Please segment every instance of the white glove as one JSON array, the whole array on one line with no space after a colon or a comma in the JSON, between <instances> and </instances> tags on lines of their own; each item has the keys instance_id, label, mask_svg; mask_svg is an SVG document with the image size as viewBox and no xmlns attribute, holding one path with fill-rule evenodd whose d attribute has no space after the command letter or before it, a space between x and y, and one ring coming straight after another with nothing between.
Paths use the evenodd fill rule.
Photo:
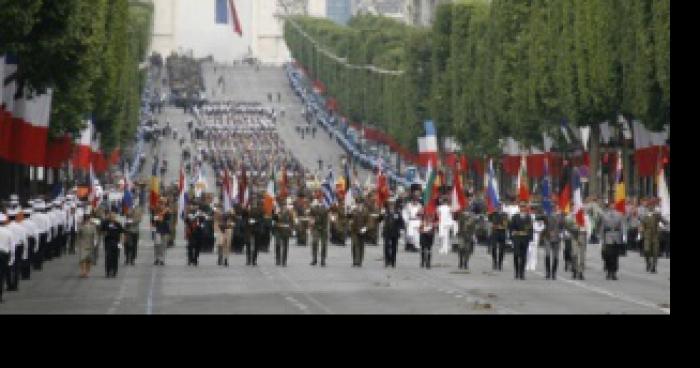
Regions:
<instances>
[{"instance_id":1,"label":"white glove","mask_svg":"<svg viewBox=\"0 0 700 368\"><path fill-rule=\"evenodd\" d=\"M364 234L366 232L367 228L365 227L364 227L359 231Z\"/></svg>"}]
</instances>

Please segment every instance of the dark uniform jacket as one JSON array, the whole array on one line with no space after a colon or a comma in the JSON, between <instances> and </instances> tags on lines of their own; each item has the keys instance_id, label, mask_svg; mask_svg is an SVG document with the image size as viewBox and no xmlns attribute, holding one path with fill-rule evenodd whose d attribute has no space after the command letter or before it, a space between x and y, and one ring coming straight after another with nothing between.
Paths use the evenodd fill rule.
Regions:
<instances>
[{"instance_id":1,"label":"dark uniform jacket","mask_svg":"<svg viewBox=\"0 0 700 368\"><path fill-rule=\"evenodd\" d=\"M510 219L509 229L512 238L524 241L528 241L532 240L532 232L533 226L531 217L526 214L517 213Z\"/></svg>"},{"instance_id":2,"label":"dark uniform jacket","mask_svg":"<svg viewBox=\"0 0 700 368\"><path fill-rule=\"evenodd\" d=\"M317 206L311 209L311 215L314 221L312 229L315 235L326 236L328 229L328 223L329 217L328 210L321 206Z\"/></svg>"},{"instance_id":3,"label":"dark uniform jacket","mask_svg":"<svg viewBox=\"0 0 700 368\"><path fill-rule=\"evenodd\" d=\"M293 220L294 220L292 211L285 207L277 214L275 214L276 231L276 235L285 238L290 238L293 224Z\"/></svg>"},{"instance_id":4,"label":"dark uniform jacket","mask_svg":"<svg viewBox=\"0 0 700 368\"><path fill-rule=\"evenodd\" d=\"M477 220L475 216L471 214L463 212L460 212L457 219L458 223L458 229L457 234L460 239L460 245L466 245L472 243L473 239L476 234Z\"/></svg>"},{"instance_id":5,"label":"dark uniform jacket","mask_svg":"<svg viewBox=\"0 0 700 368\"><path fill-rule=\"evenodd\" d=\"M388 213L384 216L384 223L383 230L382 234L384 238L399 238L401 229L405 229L405 225L400 209L396 210L396 211Z\"/></svg>"},{"instance_id":6,"label":"dark uniform jacket","mask_svg":"<svg viewBox=\"0 0 700 368\"><path fill-rule=\"evenodd\" d=\"M506 214L502 212L495 212L489 215L489 220L492 225L492 233L496 240L501 241L505 241L506 237L506 231L509 227L508 222L508 218Z\"/></svg>"},{"instance_id":7,"label":"dark uniform jacket","mask_svg":"<svg viewBox=\"0 0 700 368\"><path fill-rule=\"evenodd\" d=\"M116 247L120 240L120 236L124 231L124 229L120 223L116 221L106 220L101 223L101 230L105 237L105 246L112 246Z\"/></svg>"}]
</instances>

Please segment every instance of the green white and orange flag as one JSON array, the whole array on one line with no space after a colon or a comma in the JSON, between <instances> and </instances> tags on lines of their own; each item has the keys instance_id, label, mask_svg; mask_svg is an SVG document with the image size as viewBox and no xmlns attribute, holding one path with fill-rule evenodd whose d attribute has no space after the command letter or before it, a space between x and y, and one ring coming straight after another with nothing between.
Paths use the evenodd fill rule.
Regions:
<instances>
[{"instance_id":1,"label":"green white and orange flag","mask_svg":"<svg viewBox=\"0 0 700 368\"><path fill-rule=\"evenodd\" d=\"M263 209L266 216L271 216L273 212L275 200L276 192L276 187L275 170L273 169L268 182L264 198Z\"/></svg>"},{"instance_id":2,"label":"green white and orange flag","mask_svg":"<svg viewBox=\"0 0 700 368\"><path fill-rule=\"evenodd\" d=\"M436 170L432 166L432 161L429 161L428 170L426 174L427 180L424 188L423 195L423 203L425 210L425 215L431 215L435 213L436 209L436 200L439 195L439 189L441 185L441 181Z\"/></svg>"}]
</instances>

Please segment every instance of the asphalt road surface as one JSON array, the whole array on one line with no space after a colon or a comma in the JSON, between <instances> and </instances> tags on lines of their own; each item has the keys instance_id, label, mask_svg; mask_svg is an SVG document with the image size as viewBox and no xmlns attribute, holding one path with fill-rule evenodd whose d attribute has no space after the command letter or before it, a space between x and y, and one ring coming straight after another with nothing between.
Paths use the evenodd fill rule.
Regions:
<instances>
[{"instance_id":1,"label":"asphalt road surface","mask_svg":"<svg viewBox=\"0 0 700 368\"><path fill-rule=\"evenodd\" d=\"M329 245L327 267L310 266L311 250L291 241L288 268L275 267L273 249L259 255L257 267L246 267L244 254L232 254L229 268L217 267L215 254L201 254L199 267L187 267L181 225L175 247L168 249L165 267L153 267L153 246L147 221L144 215L136 266L124 266L122 254L117 279L104 278L104 252L100 252L99 264L87 279L80 279L77 256L70 255L48 262L42 272L33 272L32 280L20 282L19 291L5 293L5 303L0 305L0 314L659 314L670 313L670 259L659 259L658 274L645 273L644 258L634 251L620 258L619 282L605 280L599 246L588 246L585 281L573 280L564 272L561 258L558 280L544 280L544 250L540 249L536 272L527 272L525 281L514 279L512 254L506 254L503 272L491 271L491 260L484 245L476 247L468 271L458 270L456 253L444 255L433 253L433 269L427 270L419 268L419 254L404 252L401 239L396 269L384 269L381 246L366 246L363 268L351 268L351 248ZM227 97L238 100L267 102L267 93L280 91L288 120L282 119L279 133L306 167L314 168L319 155L334 157L343 151L320 133L315 140L301 140L290 126L302 122L301 107L289 88L282 68L264 67L258 72L246 65L225 70ZM166 140L159 149L161 155L170 161L166 182L174 182L178 174L180 148L175 140ZM182 133L186 132L185 122L189 119L180 109L166 108L160 117L161 121L167 120ZM206 84L215 83L221 71L219 66L216 74L205 68ZM149 153L143 173L149 175L152 159ZM209 169L209 184L215 185Z\"/></svg>"}]
</instances>

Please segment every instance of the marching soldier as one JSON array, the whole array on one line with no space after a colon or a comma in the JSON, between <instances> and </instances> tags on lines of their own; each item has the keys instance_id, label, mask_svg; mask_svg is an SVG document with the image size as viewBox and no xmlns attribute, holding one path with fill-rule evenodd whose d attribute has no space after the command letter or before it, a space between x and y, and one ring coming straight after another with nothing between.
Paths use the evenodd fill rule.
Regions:
<instances>
[{"instance_id":1,"label":"marching soldier","mask_svg":"<svg viewBox=\"0 0 700 368\"><path fill-rule=\"evenodd\" d=\"M419 239L421 250L421 261L420 266L429 269L431 268L431 255L436 230L435 229L437 221L434 215L423 214L419 231L420 235Z\"/></svg>"},{"instance_id":2,"label":"marching soldier","mask_svg":"<svg viewBox=\"0 0 700 368\"><path fill-rule=\"evenodd\" d=\"M205 240L206 233L204 223L205 218L205 214L200 212L201 213L196 214L191 223L191 231L188 238L187 253L188 251L188 260L187 265L198 266L198 259L201 248Z\"/></svg>"},{"instance_id":3,"label":"marching soldier","mask_svg":"<svg viewBox=\"0 0 700 368\"><path fill-rule=\"evenodd\" d=\"M520 202L520 211L512 217L508 228L511 234L511 238L513 242L514 252L514 259L515 279L524 280L525 265L527 260L527 251L532 235L533 226L531 217L527 213L527 207L525 202Z\"/></svg>"},{"instance_id":4,"label":"marching soldier","mask_svg":"<svg viewBox=\"0 0 700 368\"><path fill-rule=\"evenodd\" d=\"M384 259L385 267L391 267L395 268L396 264L396 255L398 247L398 242L400 235L400 231L405 228L400 206L396 203L395 199L390 199L386 206L386 212L384 218L383 234L384 242Z\"/></svg>"},{"instance_id":5,"label":"marching soldier","mask_svg":"<svg viewBox=\"0 0 700 368\"><path fill-rule=\"evenodd\" d=\"M563 225L564 215L559 211L558 213L553 213L545 217L545 229L543 233L543 239L545 250L546 279L556 280L556 276L562 233L564 230Z\"/></svg>"},{"instance_id":6,"label":"marching soldier","mask_svg":"<svg viewBox=\"0 0 700 368\"><path fill-rule=\"evenodd\" d=\"M276 215L275 221L276 227L276 240L275 255L276 265L286 267L288 251L289 239L291 235L292 227L294 220L294 215L293 200L290 198L286 198L286 207L282 207Z\"/></svg>"},{"instance_id":7,"label":"marching soldier","mask_svg":"<svg viewBox=\"0 0 700 368\"><path fill-rule=\"evenodd\" d=\"M161 199L161 204L157 207L153 221L153 225L156 233L154 245L154 265L165 265L164 261L166 256L166 252L170 230L170 218L169 211L165 202L165 199Z\"/></svg>"},{"instance_id":8,"label":"marching soldier","mask_svg":"<svg viewBox=\"0 0 700 368\"><path fill-rule=\"evenodd\" d=\"M6 228L12 235L11 256L7 276L7 291L14 291L18 290L19 284L20 269L22 262L25 245L27 241L27 234L25 228L18 223L17 220L18 212L16 208L12 208L6 212L8 221Z\"/></svg>"},{"instance_id":9,"label":"marching soldier","mask_svg":"<svg viewBox=\"0 0 700 368\"><path fill-rule=\"evenodd\" d=\"M50 221L46 213L46 207L44 202L40 200L33 201L33 207L34 213L32 217L34 223L37 225L39 233L39 237L36 244L35 253L33 259L31 259L32 267L35 270L41 270L42 268L50 238Z\"/></svg>"},{"instance_id":10,"label":"marching soldier","mask_svg":"<svg viewBox=\"0 0 700 368\"><path fill-rule=\"evenodd\" d=\"M345 210L343 205L338 205L334 203L331 207L329 212L330 228L330 239L332 244L344 246L346 239L346 217Z\"/></svg>"},{"instance_id":11,"label":"marching soldier","mask_svg":"<svg viewBox=\"0 0 700 368\"><path fill-rule=\"evenodd\" d=\"M27 243L25 246L23 261L21 267L21 277L24 281L30 279L32 264L36 256L38 241L39 243L40 233L37 223L31 218L34 211L30 208L25 208L22 212L24 220L20 222L20 225L24 227L27 234Z\"/></svg>"},{"instance_id":12,"label":"marching soldier","mask_svg":"<svg viewBox=\"0 0 700 368\"><path fill-rule=\"evenodd\" d=\"M256 198L255 204L250 211L250 215L248 219L247 234L248 241L246 244L246 265L257 266L258 246L258 242L260 238L260 227L264 217L264 212L260 198Z\"/></svg>"},{"instance_id":13,"label":"marching soldier","mask_svg":"<svg viewBox=\"0 0 700 368\"><path fill-rule=\"evenodd\" d=\"M137 206L128 211L127 216L125 229L126 233L125 252L125 265L131 264L133 267L137 254L139 235L139 226L143 214L140 206Z\"/></svg>"},{"instance_id":14,"label":"marching soldier","mask_svg":"<svg viewBox=\"0 0 700 368\"><path fill-rule=\"evenodd\" d=\"M501 208L489 215L489 221L491 224L491 244L492 266L493 270L497 270L502 271L503 260L505 255L506 232L509 226L507 215L503 212Z\"/></svg>"},{"instance_id":15,"label":"marching soldier","mask_svg":"<svg viewBox=\"0 0 700 368\"><path fill-rule=\"evenodd\" d=\"M615 210L612 202L608 202L606 211L603 213L602 220L603 233L602 240L602 256L605 263L606 277L607 280L617 280L617 273L619 265L619 251L623 244L626 230L622 215Z\"/></svg>"},{"instance_id":16,"label":"marching soldier","mask_svg":"<svg viewBox=\"0 0 700 368\"><path fill-rule=\"evenodd\" d=\"M7 228L8 218L0 211L0 303L3 303L3 292L10 262L11 257L13 256L12 251L13 235Z\"/></svg>"},{"instance_id":17,"label":"marching soldier","mask_svg":"<svg viewBox=\"0 0 700 368\"><path fill-rule=\"evenodd\" d=\"M325 267L325 262L327 250L328 230L328 210L324 207L323 207L318 199L314 199L311 210L312 224L312 260L311 265L314 266L317 264L317 260L319 241L321 246L321 267Z\"/></svg>"},{"instance_id":18,"label":"marching soldier","mask_svg":"<svg viewBox=\"0 0 700 368\"><path fill-rule=\"evenodd\" d=\"M369 220L369 215L363 204L362 198L358 197L356 201L356 207L352 210L350 226L352 261L353 259L353 267L361 267L364 253L364 236L367 231L367 224Z\"/></svg>"},{"instance_id":19,"label":"marching soldier","mask_svg":"<svg viewBox=\"0 0 700 368\"><path fill-rule=\"evenodd\" d=\"M118 269L119 259L119 252L120 244L123 243L124 237L124 228L117 220L116 212L110 212L108 219L102 222L101 227L104 236L105 258L105 265L106 277L116 277Z\"/></svg>"},{"instance_id":20,"label":"marching soldier","mask_svg":"<svg viewBox=\"0 0 700 368\"><path fill-rule=\"evenodd\" d=\"M457 235L459 240L459 244L458 248L459 252L459 269L469 269L468 263L469 263L470 256L473 252L473 248L476 241L476 231L477 221L474 215L466 210L463 210L458 216L458 226Z\"/></svg>"},{"instance_id":21,"label":"marching soldier","mask_svg":"<svg viewBox=\"0 0 700 368\"><path fill-rule=\"evenodd\" d=\"M647 203L648 209L645 214L641 219L641 233L643 244L643 248L646 265L646 271L652 273L656 273L657 260L659 255L660 241L659 243L660 225L661 223L668 224L668 221L662 217L659 211L653 206L652 202Z\"/></svg>"},{"instance_id":22,"label":"marching soldier","mask_svg":"<svg viewBox=\"0 0 700 368\"><path fill-rule=\"evenodd\" d=\"M92 215L85 213L83 223L79 230L77 243L79 260L81 269L80 276L82 278L88 277L92 260L94 249L97 245L98 241L97 242L98 233L97 229L100 222L97 218Z\"/></svg>"},{"instance_id":23,"label":"marching soldier","mask_svg":"<svg viewBox=\"0 0 700 368\"><path fill-rule=\"evenodd\" d=\"M295 203L296 221L296 225L297 246L305 246L307 242L308 222L309 209L307 207L304 195L300 194L296 204Z\"/></svg>"},{"instance_id":24,"label":"marching soldier","mask_svg":"<svg viewBox=\"0 0 700 368\"><path fill-rule=\"evenodd\" d=\"M372 191L368 197L368 203L366 207L369 215L365 240L367 244L378 245L378 228L381 221L382 221L381 212L379 208L377 208L375 201L370 199L375 197L374 196Z\"/></svg>"},{"instance_id":25,"label":"marching soldier","mask_svg":"<svg viewBox=\"0 0 700 368\"><path fill-rule=\"evenodd\" d=\"M567 237L571 243L571 270L573 274L572 279L584 280L583 273L585 269L585 265L587 241L587 233L584 226L579 226L575 218L575 214L570 214L565 217L564 224L565 233L568 233Z\"/></svg>"}]
</instances>

